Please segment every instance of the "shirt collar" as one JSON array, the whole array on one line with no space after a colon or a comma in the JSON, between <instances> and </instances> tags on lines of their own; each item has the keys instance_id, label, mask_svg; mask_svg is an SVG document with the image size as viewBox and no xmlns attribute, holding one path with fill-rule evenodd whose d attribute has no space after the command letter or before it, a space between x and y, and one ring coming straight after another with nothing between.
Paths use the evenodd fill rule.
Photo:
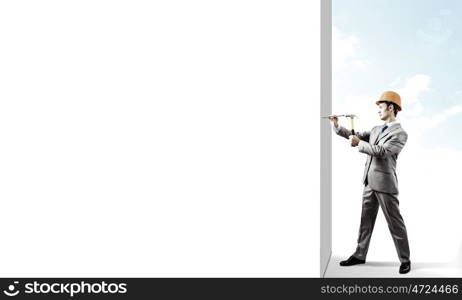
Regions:
<instances>
[{"instance_id":1,"label":"shirt collar","mask_svg":"<svg viewBox=\"0 0 462 300\"><path fill-rule=\"evenodd\" d=\"M388 127L390 127L396 124L399 124L399 122L395 120L396 121L394 121L387 123L383 124L386 125Z\"/></svg>"}]
</instances>

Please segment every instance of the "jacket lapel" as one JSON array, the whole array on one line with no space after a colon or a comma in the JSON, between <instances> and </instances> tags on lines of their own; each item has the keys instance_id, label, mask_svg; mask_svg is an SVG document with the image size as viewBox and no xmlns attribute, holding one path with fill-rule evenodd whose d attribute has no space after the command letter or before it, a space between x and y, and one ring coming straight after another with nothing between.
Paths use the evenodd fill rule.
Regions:
<instances>
[{"instance_id":1,"label":"jacket lapel","mask_svg":"<svg viewBox=\"0 0 462 300\"><path fill-rule=\"evenodd\" d=\"M379 126L377 126L375 132L374 131L374 136L372 140L371 138L372 142L371 144L376 144L377 141L380 134L381 127Z\"/></svg>"},{"instance_id":2,"label":"jacket lapel","mask_svg":"<svg viewBox=\"0 0 462 300\"><path fill-rule=\"evenodd\" d=\"M400 128L400 124L395 124L387 128L384 132L380 133L380 128L379 126L377 137L374 142L374 144L376 144L382 139L388 135L390 133Z\"/></svg>"}]
</instances>

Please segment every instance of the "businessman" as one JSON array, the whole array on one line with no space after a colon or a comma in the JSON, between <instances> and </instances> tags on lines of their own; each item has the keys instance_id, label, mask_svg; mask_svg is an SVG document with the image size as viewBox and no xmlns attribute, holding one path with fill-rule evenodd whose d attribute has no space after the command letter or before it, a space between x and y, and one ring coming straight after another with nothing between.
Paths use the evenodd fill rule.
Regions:
<instances>
[{"instance_id":1,"label":"businessman","mask_svg":"<svg viewBox=\"0 0 462 300\"><path fill-rule=\"evenodd\" d=\"M405 225L399 209L398 192L398 182L396 172L397 159L407 140L407 134L396 119L397 114L402 108L400 95L395 92L386 90L376 102L380 119L385 123L381 126L376 126L370 131L357 133L353 136L350 130L338 125L338 117L329 118L336 134L348 139L352 147L357 147L358 151L367 155L363 179L364 186L362 204L362 212L356 251L346 260L340 262L340 266L350 266L365 263L371 237L379 207L382 209L395 245L401 265L398 272L404 274L409 272L411 268L409 244Z\"/></svg>"}]
</instances>

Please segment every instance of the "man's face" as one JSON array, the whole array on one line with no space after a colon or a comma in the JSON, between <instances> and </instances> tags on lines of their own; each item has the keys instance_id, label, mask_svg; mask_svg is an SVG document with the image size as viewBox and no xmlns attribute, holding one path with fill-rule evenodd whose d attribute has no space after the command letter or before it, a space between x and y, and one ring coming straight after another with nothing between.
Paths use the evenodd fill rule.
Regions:
<instances>
[{"instance_id":1,"label":"man's face","mask_svg":"<svg viewBox=\"0 0 462 300\"><path fill-rule=\"evenodd\" d=\"M386 120L391 116L392 112L391 113L392 106L387 106L387 104L385 103L379 103L378 106L378 113L381 120Z\"/></svg>"}]
</instances>

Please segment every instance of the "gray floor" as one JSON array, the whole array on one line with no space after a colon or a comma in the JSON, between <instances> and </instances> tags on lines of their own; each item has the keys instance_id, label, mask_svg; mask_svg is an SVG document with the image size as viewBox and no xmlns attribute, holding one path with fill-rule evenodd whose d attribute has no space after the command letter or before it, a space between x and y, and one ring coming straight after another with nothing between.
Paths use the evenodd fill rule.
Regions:
<instances>
[{"instance_id":1,"label":"gray floor","mask_svg":"<svg viewBox=\"0 0 462 300\"><path fill-rule=\"evenodd\" d=\"M347 267L338 266L340 261L347 258L334 254L331 258L324 277L407 277L462 277L462 267L457 263L417 262L412 262L411 267L411 271L407 274L402 275L398 273L400 263L397 261L393 262L385 261L367 261L366 264Z\"/></svg>"}]
</instances>

